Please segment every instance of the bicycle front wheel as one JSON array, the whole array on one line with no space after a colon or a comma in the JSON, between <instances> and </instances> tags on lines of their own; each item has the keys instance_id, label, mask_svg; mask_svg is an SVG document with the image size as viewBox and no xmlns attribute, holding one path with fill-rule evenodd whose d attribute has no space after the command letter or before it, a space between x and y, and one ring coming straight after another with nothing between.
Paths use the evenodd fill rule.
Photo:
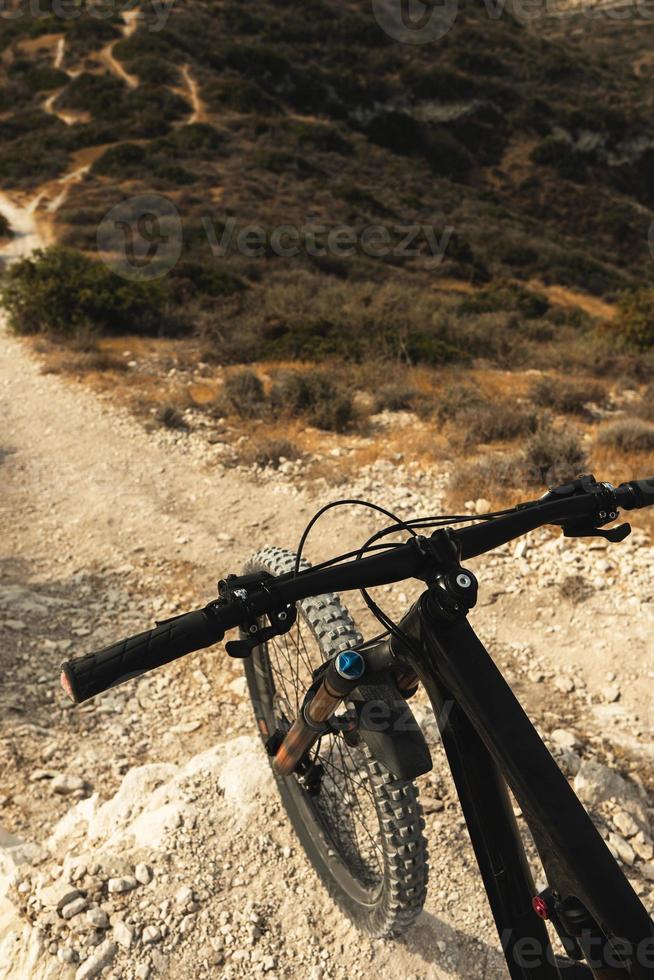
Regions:
<instances>
[{"instance_id":1,"label":"bicycle front wheel","mask_svg":"<svg viewBox=\"0 0 654 980\"><path fill-rule=\"evenodd\" d=\"M428 874L427 851L417 790L413 782L395 778L372 756L363 742L353 735L326 734L311 751L309 775L276 777L284 806L306 854L334 900L361 931L373 936L396 934L410 926L424 906ZM330 594L298 602L297 621L291 631L256 648L245 663L246 678L257 722L264 741L276 730L287 731L298 714L315 669L326 660L362 641L348 610L336 595ZM279 548L265 548L247 563L244 573L265 571L277 576L294 568L295 554Z\"/></svg>"}]
</instances>

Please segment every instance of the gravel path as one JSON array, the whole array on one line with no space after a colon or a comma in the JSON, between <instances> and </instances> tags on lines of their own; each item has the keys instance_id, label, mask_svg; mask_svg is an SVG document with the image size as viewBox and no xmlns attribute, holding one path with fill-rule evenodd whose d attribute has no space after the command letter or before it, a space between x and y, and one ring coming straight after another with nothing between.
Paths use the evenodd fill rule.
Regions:
<instances>
[{"instance_id":1,"label":"gravel path","mask_svg":"<svg viewBox=\"0 0 654 980\"><path fill-rule=\"evenodd\" d=\"M147 430L111 402L55 375L44 375L26 345L3 332L0 338L0 562L0 664L4 680L0 696L0 824L0 894L14 881L0 908L0 979L115 977L296 977L325 980L378 973L389 976L495 980L505 975L445 766L436 747L434 772L421 782L432 860L430 895L425 911L409 934L398 942L362 940L327 900L290 832L257 742L240 668L219 649L202 652L102 696L80 710L68 706L56 686L58 662L210 599L218 577L241 566L247 555L266 544L292 545L316 507L334 494L321 486L299 490L291 477L222 468L201 436ZM483 589L474 620L562 763L593 807L598 824L650 906L654 908L650 792L654 658L651 640L653 581L652 548L638 535L617 552L540 535L476 563ZM433 511L443 476L412 477L380 462L346 489L407 510ZM309 551L314 560L359 542L375 523L359 513L338 512L317 529ZM414 592L409 586L381 596L396 616ZM426 705L417 705L422 724L433 735L435 726Z\"/></svg>"}]
</instances>

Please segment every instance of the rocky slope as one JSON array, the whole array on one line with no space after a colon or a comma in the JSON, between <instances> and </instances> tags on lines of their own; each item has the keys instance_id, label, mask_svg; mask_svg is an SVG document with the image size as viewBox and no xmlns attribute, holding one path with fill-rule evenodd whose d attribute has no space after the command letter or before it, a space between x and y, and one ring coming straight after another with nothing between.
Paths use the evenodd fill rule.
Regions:
<instances>
[{"instance_id":1,"label":"rocky slope","mask_svg":"<svg viewBox=\"0 0 654 980\"><path fill-rule=\"evenodd\" d=\"M240 669L218 649L199 653L74 709L57 689L57 666L63 655L81 653L143 628L155 619L206 601L218 576L239 568L248 553L267 543L294 544L307 517L334 492L302 480L302 473L224 469L200 427L189 433L147 432L110 402L52 375L44 375L20 342L3 335L0 356L2 578L0 590L0 772L1 865L0 956L2 980L105 977L296 977L330 980L376 972L414 978L505 977L443 758L435 747L435 770L420 783L431 851L431 889L426 909L409 935L397 941L363 941L328 901L296 843L278 801L255 735ZM651 543L640 533L610 550L598 542L567 542L543 533L475 562L482 593L473 619L650 909L654 909L651 681L654 667L650 633L654 579ZM411 514L438 509L443 473L412 474L382 461L357 475L347 492L361 493ZM309 551L313 560L360 541L373 519L338 513L318 527ZM397 616L414 592L410 585L379 593L383 606ZM431 712L422 701L416 708L427 733L437 739ZM349 597L354 613L363 619L358 599Z\"/></svg>"}]
</instances>

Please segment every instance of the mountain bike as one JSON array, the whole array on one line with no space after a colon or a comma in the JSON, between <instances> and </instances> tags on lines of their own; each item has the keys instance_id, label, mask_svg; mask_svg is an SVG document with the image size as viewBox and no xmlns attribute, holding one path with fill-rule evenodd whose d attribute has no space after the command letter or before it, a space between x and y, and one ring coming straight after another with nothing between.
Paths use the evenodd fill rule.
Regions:
<instances>
[{"instance_id":1,"label":"mountain bike","mask_svg":"<svg viewBox=\"0 0 654 980\"><path fill-rule=\"evenodd\" d=\"M334 899L361 930L372 936L395 935L410 926L424 905L427 883L426 841L415 779L432 769L431 753L409 703L422 684L431 702L512 980L654 980L654 923L469 622L479 591L474 573L462 563L545 525L558 525L568 537L600 536L616 544L630 534L629 524L613 525L619 511L654 505L654 479L613 486L589 475L548 491L541 499L478 517L456 515L402 521L380 506L360 501L338 501L319 512L306 529L296 553L268 547L251 558L243 572L220 581L218 599L102 651L63 664L61 680L66 692L76 703L183 655L219 642L230 629L240 633L225 645L229 655L243 660L254 713L287 813L309 858ZM331 506L343 503L369 505L392 520L357 550L311 568L301 555L312 524ZM426 588L398 624L393 622L366 590L408 579L420 580ZM365 643L337 593L358 589L385 630ZM509 794L520 807L538 853L547 884L537 890ZM383 539L405 533L402 543Z\"/></svg>"}]
</instances>

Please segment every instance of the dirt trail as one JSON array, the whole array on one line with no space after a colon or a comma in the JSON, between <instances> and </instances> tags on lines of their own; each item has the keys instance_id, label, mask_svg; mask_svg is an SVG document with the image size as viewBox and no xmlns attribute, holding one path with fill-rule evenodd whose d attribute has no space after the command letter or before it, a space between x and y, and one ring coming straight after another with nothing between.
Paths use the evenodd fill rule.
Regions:
<instances>
[{"instance_id":1,"label":"dirt trail","mask_svg":"<svg viewBox=\"0 0 654 980\"><path fill-rule=\"evenodd\" d=\"M171 556L173 552L206 571L204 587L210 590L216 573L234 565L261 540L261 528L267 526L266 539L285 542L297 540L310 510L310 500L287 487L272 494L267 486L258 487L229 470L206 469L191 462L183 451L173 453L154 442L136 421L98 400L91 392L67 385L55 376L43 376L21 342L3 333L0 354L0 385L3 410L5 448L24 453L25 470L19 487L18 513L23 510L27 493L42 510L43 523L36 529L26 520L7 530L19 551L45 559L51 554L51 541L59 541L58 552L69 556L71 563L112 561L143 548L149 555ZM351 541L361 539L361 519L340 516L331 521L329 535L337 535L337 546L343 545L343 532ZM225 554L218 535L227 533L234 539ZM182 549L174 543L181 535L189 539ZM325 544L318 529L314 542Z\"/></svg>"},{"instance_id":2,"label":"dirt trail","mask_svg":"<svg viewBox=\"0 0 654 980\"><path fill-rule=\"evenodd\" d=\"M190 125L204 121L206 113L202 102L199 95L199 89L196 81L192 76L188 65L184 65L182 69L182 73L186 86L186 90L183 94L187 97L192 107L192 112L185 124Z\"/></svg>"},{"instance_id":3,"label":"dirt trail","mask_svg":"<svg viewBox=\"0 0 654 980\"><path fill-rule=\"evenodd\" d=\"M128 73L121 63L113 56L113 49L118 41L113 41L99 52L98 58L102 62L118 77L122 80L131 88L136 88L139 83L138 78ZM122 16L124 23L123 32L123 38L128 38L136 31L138 24L139 12L138 8L122 12Z\"/></svg>"}]
</instances>

